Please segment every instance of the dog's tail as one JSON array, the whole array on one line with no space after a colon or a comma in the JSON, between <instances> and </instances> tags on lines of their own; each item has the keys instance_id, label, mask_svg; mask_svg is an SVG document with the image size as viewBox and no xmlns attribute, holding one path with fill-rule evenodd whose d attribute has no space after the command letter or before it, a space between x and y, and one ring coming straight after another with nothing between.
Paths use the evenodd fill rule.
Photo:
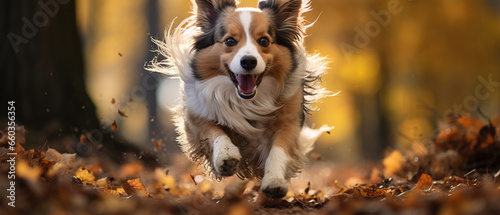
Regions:
<instances>
[{"instance_id":1,"label":"dog's tail","mask_svg":"<svg viewBox=\"0 0 500 215\"><path fill-rule=\"evenodd\" d=\"M301 152L303 152L304 155L308 153L314 149L314 144L319 137L322 133L334 129L334 128L335 127L331 126L324 125L318 129L313 129L307 126L304 126L301 131L299 139L299 144Z\"/></svg>"}]
</instances>

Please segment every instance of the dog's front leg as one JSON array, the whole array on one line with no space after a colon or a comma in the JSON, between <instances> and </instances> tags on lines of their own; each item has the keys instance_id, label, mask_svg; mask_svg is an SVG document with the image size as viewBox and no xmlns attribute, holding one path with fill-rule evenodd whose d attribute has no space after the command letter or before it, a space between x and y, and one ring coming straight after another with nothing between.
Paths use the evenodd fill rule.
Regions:
<instances>
[{"instance_id":1,"label":"dog's front leg","mask_svg":"<svg viewBox=\"0 0 500 215\"><path fill-rule=\"evenodd\" d=\"M188 115L186 126L187 126L190 140L191 143L196 144L203 144L207 142L210 144L211 157L210 161L215 171L215 175L224 177L233 175L238 172L238 167L241 157L241 155L238 147L234 145L228 135L223 130L221 127L214 123L206 120L201 119L192 115ZM208 153L207 158L208 160Z\"/></svg>"},{"instance_id":2,"label":"dog's front leg","mask_svg":"<svg viewBox=\"0 0 500 215\"><path fill-rule=\"evenodd\" d=\"M298 89L293 98L287 103L283 107L275 119L273 127L278 128L273 135L271 148L265 162L265 169L261 187L262 192L269 198L281 198L287 195L288 189L288 184L290 179L299 169L303 160L303 156L299 148L298 142L301 129L301 118L300 118L302 111L302 89Z\"/></svg>"},{"instance_id":3,"label":"dog's front leg","mask_svg":"<svg viewBox=\"0 0 500 215\"><path fill-rule=\"evenodd\" d=\"M264 176L262 180L261 189L266 196L270 198L281 198L287 195L288 189L289 178L292 176L290 168L291 163L296 161L291 159L297 159L295 155L296 151L298 136L300 130L298 126L294 126L288 125L276 132L272 146L265 163L265 169Z\"/></svg>"},{"instance_id":4,"label":"dog's front leg","mask_svg":"<svg viewBox=\"0 0 500 215\"><path fill-rule=\"evenodd\" d=\"M224 177L233 175L237 172L239 163L241 158L241 155L238 148L232 143L230 139L225 133L216 137L213 142L212 147L212 160L214 168L215 168L216 174Z\"/></svg>"}]
</instances>

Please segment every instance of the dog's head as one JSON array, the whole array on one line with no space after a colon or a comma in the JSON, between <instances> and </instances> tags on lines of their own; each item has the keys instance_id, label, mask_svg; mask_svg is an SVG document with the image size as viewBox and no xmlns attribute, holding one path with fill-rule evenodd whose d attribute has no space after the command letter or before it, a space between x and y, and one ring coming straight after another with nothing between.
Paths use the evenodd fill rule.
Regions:
<instances>
[{"instance_id":1,"label":"dog's head","mask_svg":"<svg viewBox=\"0 0 500 215\"><path fill-rule=\"evenodd\" d=\"M266 0L260 1L257 8L236 8L237 0L194 0L196 19L196 25L201 29L200 34L196 36L194 47L196 53L192 62L193 73L198 80L205 80L221 75L226 76L234 83L238 96L242 99L251 99L255 97L260 83L264 77L273 77L278 84L283 83L286 76L293 71L296 64L293 54L296 50L296 45L302 37L304 29L301 16L303 11L302 0Z\"/></svg>"}]
</instances>

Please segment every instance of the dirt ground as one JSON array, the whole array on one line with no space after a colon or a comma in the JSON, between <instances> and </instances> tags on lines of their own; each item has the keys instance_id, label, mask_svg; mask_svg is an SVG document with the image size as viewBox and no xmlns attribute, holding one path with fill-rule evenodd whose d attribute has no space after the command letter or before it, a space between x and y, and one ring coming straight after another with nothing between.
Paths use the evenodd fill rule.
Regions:
<instances>
[{"instance_id":1,"label":"dirt ground","mask_svg":"<svg viewBox=\"0 0 500 215\"><path fill-rule=\"evenodd\" d=\"M500 145L498 120L494 119L485 124L479 120L458 116L450 120L448 127L436 136L432 145L415 142L410 150L403 152L394 150L379 162L348 164L334 163L321 160L321 153L312 153L308 167L297 177L291 180L289 193L281 200L268 200L261 194L258 180L242 181L234 176L219 182L204 175L202 167L195 167L182 155L175 156L173 166L156 166L143 162L140 158L122 163L116 163L102 156L80 157L75 154L61 152L45 147L38 149L25 149L24 127L17 127L15 147L10 149L7 129L0 133L0 190L6 197L1 198L0 214L214 214L500 214ZM11 180L10 176L15 174L15 179Z\"/></svg>"}]
</instances>

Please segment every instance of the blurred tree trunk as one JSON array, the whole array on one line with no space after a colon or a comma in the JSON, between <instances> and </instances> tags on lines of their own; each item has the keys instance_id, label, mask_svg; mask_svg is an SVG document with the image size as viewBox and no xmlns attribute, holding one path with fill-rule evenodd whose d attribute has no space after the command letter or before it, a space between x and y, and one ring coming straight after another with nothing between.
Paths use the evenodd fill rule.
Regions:
<instances>
[{"instance_id":1,"label":"blurred tree trunk","mask_svg":"<svg viewBox=\"0 0 500 215\"><path fill-rule=\"evenodd\" d=\"M0 1L1 27L0 27L2 38L0 63L2 71L0 77L3 83L1 87L1 102L0 107L5 107L7 100L14 100L16 104L16 124L24 125L29 129L40 131L45 138L56 137L66 133L74 133L78 134L84 129L98 129L99 125L94 106L87 94L84 83L84 65L81 41L76 24L75 2L58 0L40 1L22 0L10 1ZM5 108L1 108L3 112Z\"/></svg>"},{"instance_id":2,"label":"blurred tree trunk","mask_svg":"<svg viewBox=\"0 0 500 215\"><path fill-rule=\"evenodd\" d=\"M387 58L384 51L379 51L378 55L380 59L380 87L377 93L370 95L357 95L357 105L360 111L360 119L361 121L358 134L360 134L362 152L362 157L367 160L378 160L384 157L384 152L388 146L396 144L388 138L391 134L386 113L387 111L383 104L382 98L387 91L387 81L388 75Z\"/></svg>"},{"instance_id":3,"label":"blurred tree trunk","mask_svg":"<svg viewBox=\"0 0 500 215\"><path fill-rule=\"evenodd\" d=\"M149 127L148 138L146 141L154 138L158 139L159 138L155 135L157 131L164 131L161 125L156 118L157 118L157 90L158 82L155 76L141 68L143 72L142 79L139 80L146 80L142 83L153 89L147 89L147 93L146 98L148 105ZM146 10L147 18L149 25L149 31L150 35L158 35L159 31L158 29L159 25L158 23L159 17L159 6L157 0L148 0ZM143 61L148 62L153 58L155 53L148 51Z\"/></svg>"}]
</instances>

